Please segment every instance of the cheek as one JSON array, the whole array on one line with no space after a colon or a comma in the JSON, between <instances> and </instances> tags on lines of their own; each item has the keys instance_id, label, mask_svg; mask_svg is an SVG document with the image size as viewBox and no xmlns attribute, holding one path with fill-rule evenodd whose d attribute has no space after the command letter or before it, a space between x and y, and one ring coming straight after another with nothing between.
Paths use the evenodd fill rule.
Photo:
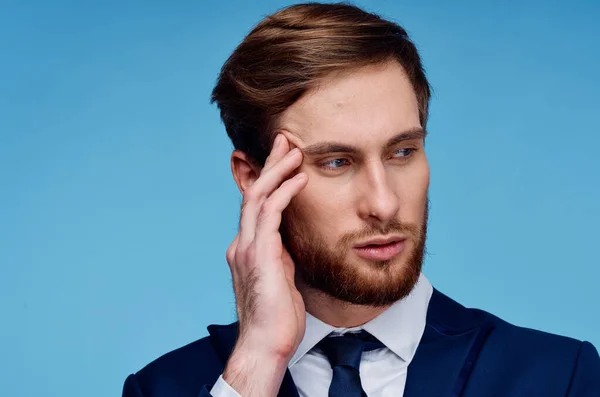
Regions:
<instances>
[{"instance_id":1,"label":"cheek","mask_svg":"<svg viewBox=\"0 0 600 397\"><path fill-rule=\"evenodd\" d=\"M424 161L424 164L420 167L416 173L414 180L415 186L415 190L421 200L426 200L428 193L429 186L430 182L430 170L427 161Z\"/></svg>"},{"instance_id":2,"label":"cheek","mask_svg":"<svg viewBox=\"0 0 600 397\"><path fill-rule=\"evenodd\" d=\"M427 162L423 161L419 166L412 169L410 171L397 176L396 191L397 196L400 202L400 206L401 218L415 220L419 219L422 215L427 205L428 193L430 178L429 168Z\"/></svg>"},{"instance_id":3,"label":"cheek","mask_svg":"<svg viewBox=\"0 0 600 397\"><path fill-rule=\"evenodd\" d=\"M334 227L343 221L344 216L347 217L351 210L349 207L349 195L346 188L341 189L327 180L324 181L312 179L302 191L295 196L292 202L294 207L298 209L298 216L302 216L307 223L316 228L323 234L329 234L334 233Z\"/></svg>"},{"instance_id":4,"label":"cheek","mask_svg":"<svg viewBox=\"0 0 600 397\"><path fill-rule=\"evenodd\" d=\"M309 180L306 187L293 198L302 209L312 217L324 214L330 214L334 209L343 207L348 198L345 186L342 190L339 186L328 179L309 175Z\"/></svg>"}]
</instances>

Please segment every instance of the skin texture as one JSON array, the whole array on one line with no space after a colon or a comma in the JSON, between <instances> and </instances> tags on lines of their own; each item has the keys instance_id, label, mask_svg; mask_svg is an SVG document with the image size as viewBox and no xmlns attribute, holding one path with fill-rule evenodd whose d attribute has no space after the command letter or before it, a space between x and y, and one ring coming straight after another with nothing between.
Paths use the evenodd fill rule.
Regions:
<instances>
[{"instance_id":1,"label":"skin texture","mask_svg":"<svg viewBox=\"0 0 600 397\"><path fill-rule=\"evenodd\" d=\"M257 169L242 152L234 151L231 160L233 176L244 197L239 232L227 252L227 259L231 269L240 327L240 336L225 370L224 379L243 396L275 396L289 361L303 337L305 329L305 311L334 326L350 327L363 324L377 316L395 301L407 295L417 280L421 267L426 234L429 173L416 97L403 69L394 61L328 77L280 115L278 122L279 136L263 169ZM399 235L406 238L403 252L389 261L369 261L359 257L352 247L373 237ZM303 150L295 156L288 150L295 147Z\"/></svg>"}]
</instances>

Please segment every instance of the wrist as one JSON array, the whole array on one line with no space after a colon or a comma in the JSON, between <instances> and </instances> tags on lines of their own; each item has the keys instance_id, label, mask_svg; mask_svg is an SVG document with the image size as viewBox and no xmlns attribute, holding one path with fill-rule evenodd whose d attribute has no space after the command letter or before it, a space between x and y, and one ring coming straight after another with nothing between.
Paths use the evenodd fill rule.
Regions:
<instances>
[{"instance_id":1,"label":"wrist","mask_svg":"<svg viewBox=\"0 0 600 397\"><path fill-rule=\"evenodd\" d=\"M289 358L281 355L266 351L262 349L240 344L235 347L228 361L223 374L223 379L239 394L245 397L256 397L276 396L278 392L289 362Z\"/></svg>"}]
</instances>

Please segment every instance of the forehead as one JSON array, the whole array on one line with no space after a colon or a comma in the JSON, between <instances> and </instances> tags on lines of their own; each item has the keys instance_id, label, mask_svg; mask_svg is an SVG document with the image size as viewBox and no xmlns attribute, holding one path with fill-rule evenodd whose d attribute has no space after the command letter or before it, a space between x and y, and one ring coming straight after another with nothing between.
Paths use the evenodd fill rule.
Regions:
<instances>
[{"instance_id":1,"label":"forehead","mask_svg":"<svg viewBox=\"0 0 600 397\"><path fill-rule=\"evenodd\" d=\"M326 140L332 140L360 145L385 141L392 136L404 131L420 127L418 104L413 88L403 68L396 61L383 64L367 66L358 70L325 78L316 88L310 91L281 114L278 124L280 128L289 131L295 144L300 146Z\"/></svg>"}]
</instances>

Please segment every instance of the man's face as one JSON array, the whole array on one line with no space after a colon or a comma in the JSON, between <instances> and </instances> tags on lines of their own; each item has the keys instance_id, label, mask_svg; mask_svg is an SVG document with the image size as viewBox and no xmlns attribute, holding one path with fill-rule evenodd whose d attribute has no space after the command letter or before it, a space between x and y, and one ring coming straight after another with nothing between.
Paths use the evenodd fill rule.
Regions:
<instances>
[{"instance_id":1,"label":"man's face","mask_svg":"<svg viewBox=\"0 0 600 397\"><path fill-rule=\"evenodd\" d=\"M284 212L281 230L283 240L295 262L297 275L304 284L343 301L365 305L384 306L404 297L411 291L420 274L426 235L429 173L416 96L403 68L395 61L328 78L281 114L279 125L292 144L303 149L304 157L300 170L310 176L306 188L295 197ZM402 239L388 246L387 257L368 257L375 251L356 246L374 238L391 236Z\"/></svg>"}]
</instances>

